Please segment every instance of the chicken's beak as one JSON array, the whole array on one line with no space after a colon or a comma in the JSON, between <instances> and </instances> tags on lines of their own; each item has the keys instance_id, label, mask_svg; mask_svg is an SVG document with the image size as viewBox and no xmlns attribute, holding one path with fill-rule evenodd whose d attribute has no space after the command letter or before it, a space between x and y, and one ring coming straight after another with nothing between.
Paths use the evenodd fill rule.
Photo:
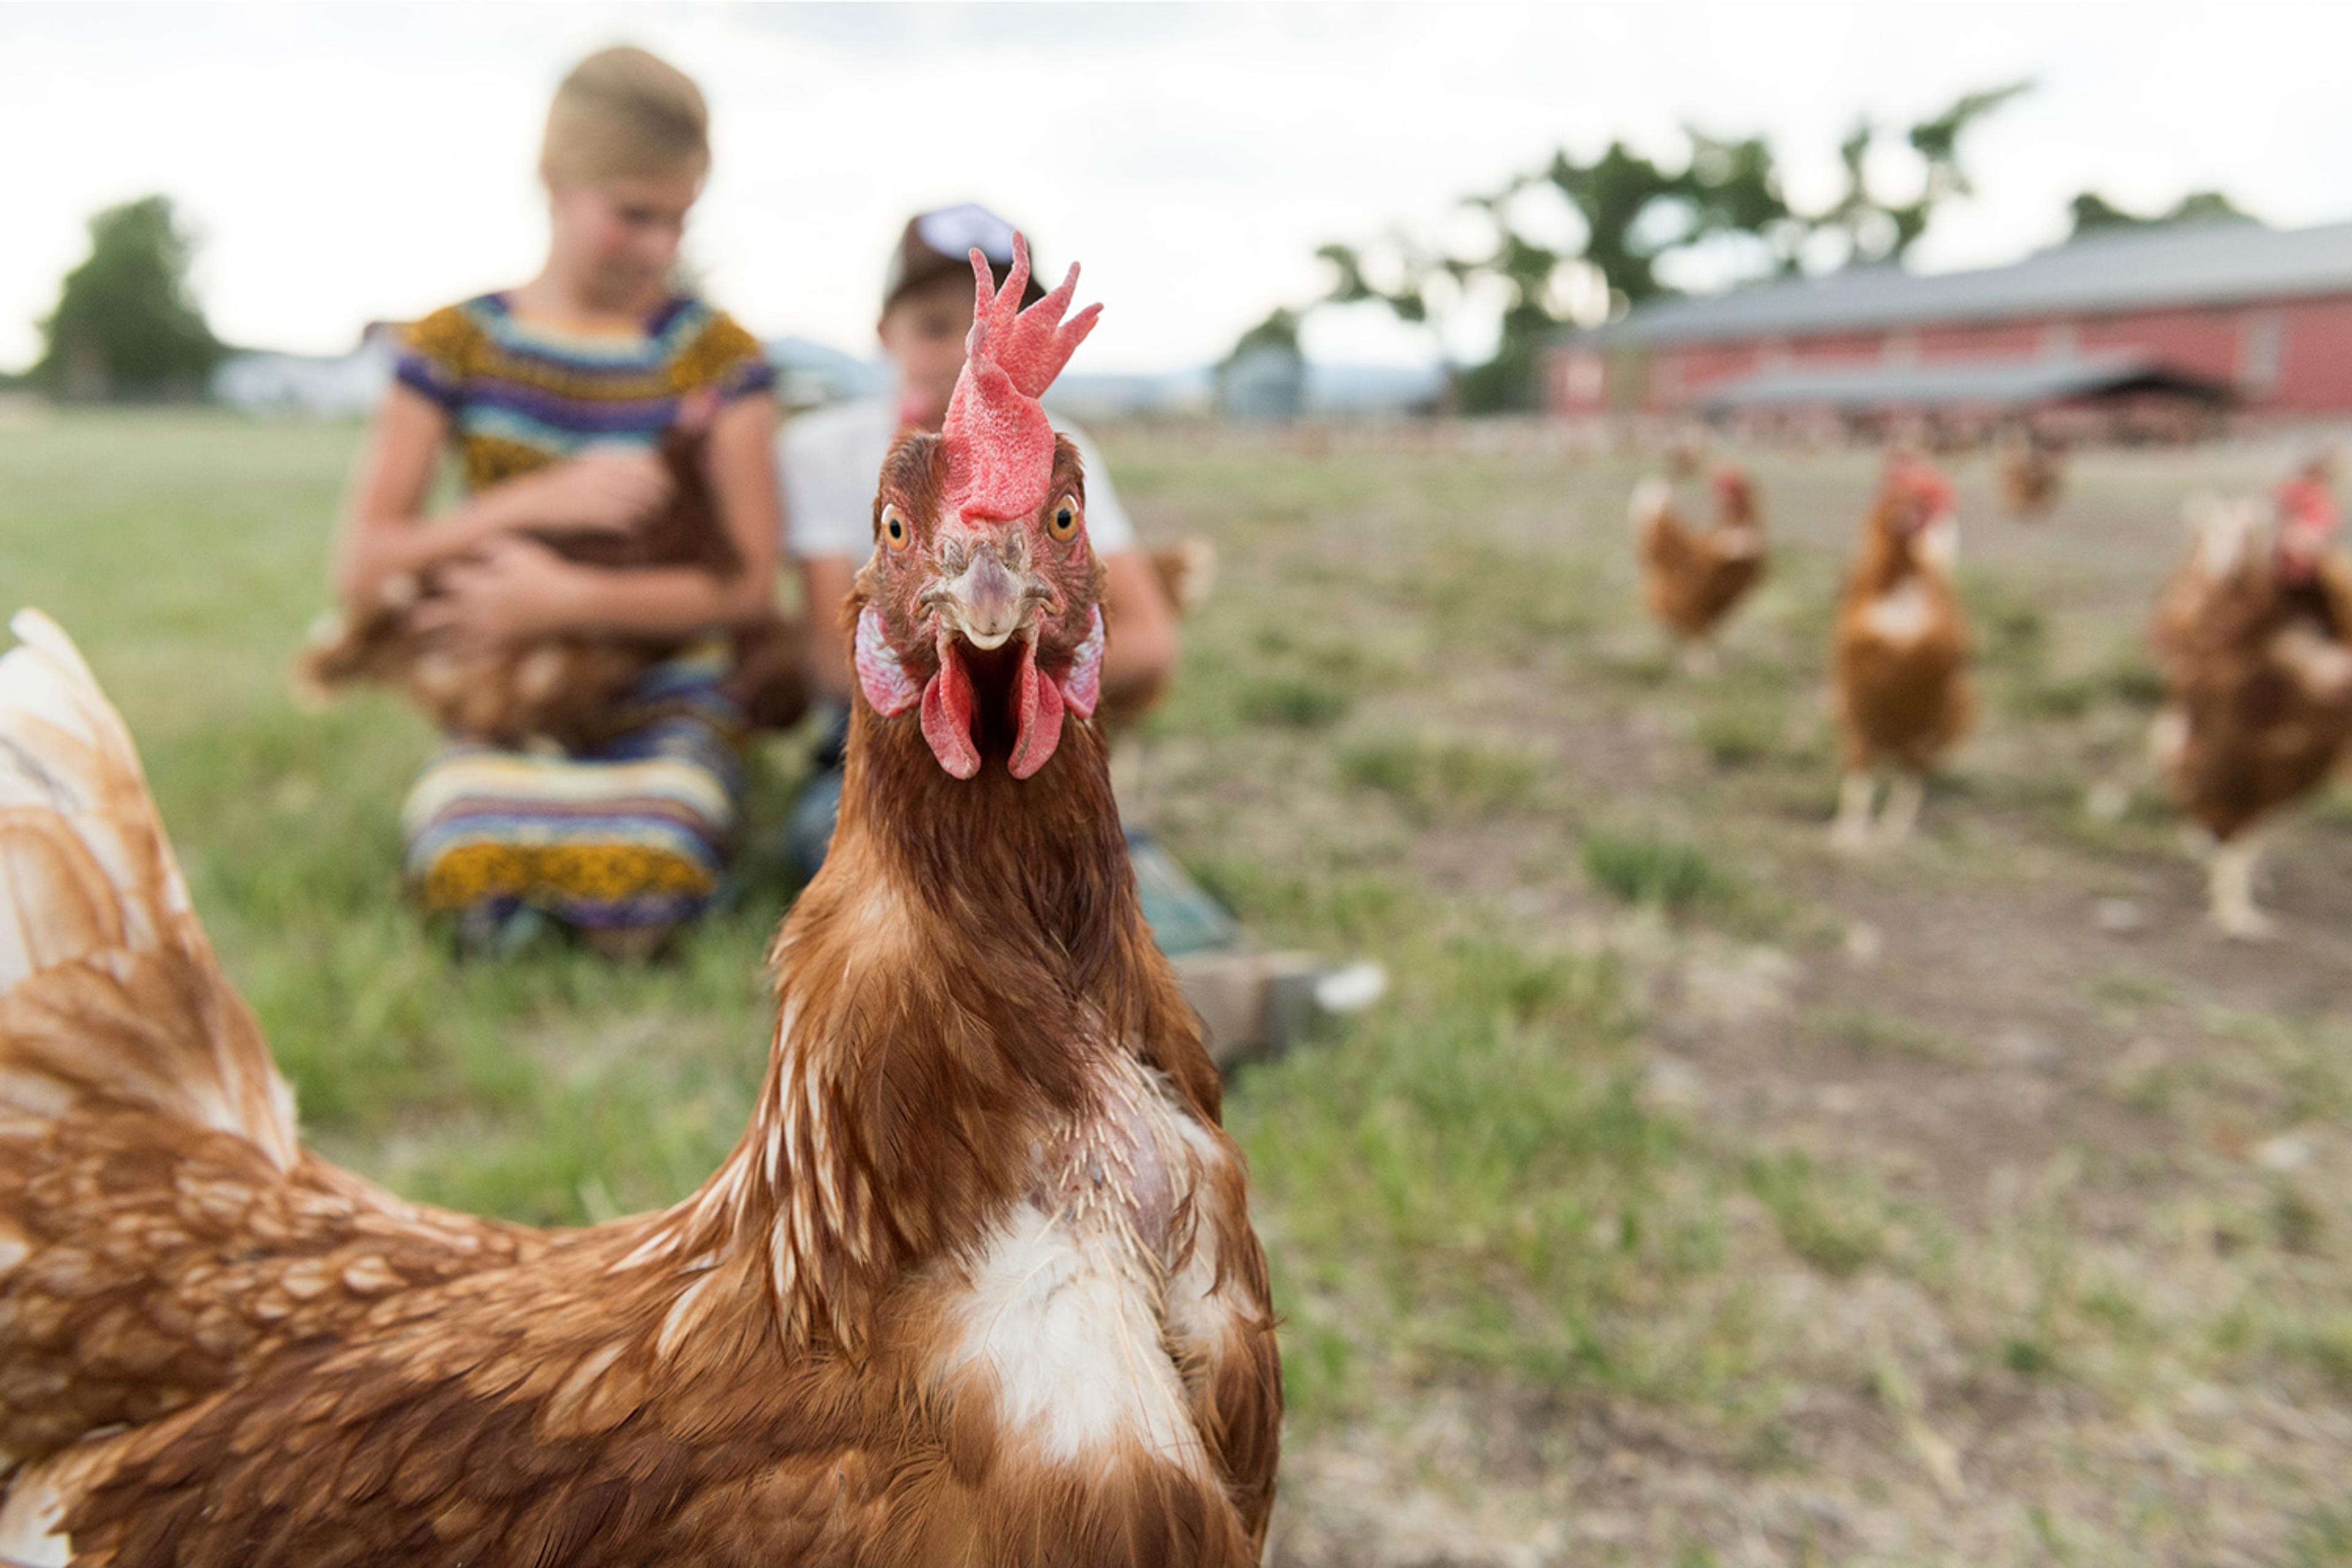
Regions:
<instances>
[{"instance_id":1,"label":"chicken's beak","mask_svg":"<svg viewBox=\"0 0 2352 1568\"><path fill-rule=\"evenodd\" d=\"M1030 617L1031 610L1052 598L1051 586L1034 574L1016 571L1007 561L1005 548L993 539L973 546L952 575L944 575L922 595L921 602L939 615L942 631L960 635L980 651L992 651L1004 645Z\"/></svg>"},{"instance_id":2,"label":"chicken's beak","mask_svg":"<svg viewBox=\"0 0 2352 1568\"><path fill-rule=\"evenodd\" d=\"M922 700L924 734L943 766L954 776L969 778L980 769L982 738L994 723L1008 723L1012 732L1008 765L1015 778L1026 778L1041 768L1058 744L1065 705L1059 683L1038 668L1036 658L1037 610L1053 606L1055 593L1045 579L1026 570L1024 542L1016 530L977 538L959 537L942 544L940 578L919 597L937 617L940 669L926 686ZM1017 661L991 658L1018 636L1022 640Z\"/></svg>"}]
</instances>

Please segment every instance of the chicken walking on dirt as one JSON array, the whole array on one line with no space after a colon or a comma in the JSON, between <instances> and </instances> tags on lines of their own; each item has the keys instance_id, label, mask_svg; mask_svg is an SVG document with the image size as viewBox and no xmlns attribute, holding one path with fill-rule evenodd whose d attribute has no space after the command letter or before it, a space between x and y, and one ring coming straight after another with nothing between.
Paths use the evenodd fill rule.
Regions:
<instances>
[{"instance_id":1,"label":"chicken walking on dirt","mask_svg":"<svg viewBox=\"0 0 2352 1568\"><path fill-rule=\"evenodd\" d=\"M1713 478L1717 512L1714 526L1703 531L1691 529L1675 512L1668 481L1653 479L1637 487L1631 502L1631 519L1637 531L1646 604L1652 616L1681 642L1685 668L1693 674L1711 674L1717 664L1716 635L1722 622L1761 578L1764 568L1765 542L1751 480L1741 468L1726 465Z\"/></svg>"},{"instance_id":2,"label":"chicken walking on dirt","mask_svg":"<svg viewBox=\"0 0 2352 1568\"><path fill-rule=\"evenodd\" d=\"M2334 502L2317 479L2306 476L2282 487L2274 510L2255 500L2194 500L2187 510L2193 537L2189 554L2161 593L2150 634L2169 695L2153 737L2157 758L2186 811L2211 840L2209 896L2211 919L2229 936L2252 939L2269 933L2271 921L2253 902L2253 873L2262 835L2281 810L2321 786L2352 742L2352 570L2327 544L2337 521Z\"/></svg>"},{"instance_id":3,"label":"chicken walking on dirt","mask_svg":"<svg viewBox=\"0 0 2352 1568\"><path fill-rule=\"evenodd\" d=\"M2063 470L2059 448L2031 429L2010 432L1996 447L1996 477L2003 508L2013 518L2030 521L2045 516L2055 507L2063 489Z\"/></svg>"},{"instance_id":4,"label":"chicken walking on dirt","mask_svg":"<svg viewBox=\"0 0 2352 1568\"><path fill-rule=\"evenodd\" d=\"M1847 582L1836 623L1834 678L1843 742L1843 773L1832 842L1845 850L1905 840L1916 824L1928 771L1965 733L1973 717L1974 699L1968 675L1969 638L1953 583L1958 531L1951 487L1937 472L1915 459L1899 456L1891 466L1864 531L1858 560ZM1881 769L1894 771L1883 814L1873 819Z\"/></svg>"},{"instance_id":5,"label":"chicken walking on dirt","mask_svg":"<svg viewBox=\"0 0 2352 1568\"><path fill-rule=\"evenodd\" d=\"M838 840L773 945L778 1011L767 1078L748 1131L713 1177L674 1208L578 1230L543 1232L409 1205L301 1149L287 1089L196 922L124 729L64 634L28 612L0 673L0 1447L10 1459L0 1559L101 1563L1256 1563L1272 1500L1281 1393L1264 1258L1248 1221L1242 1157L1219 1126L1219 1080L1139 910L1096 724L1102 621L1079 463L1035 403L1093 322L1091 309L1065 322L1076 276L1016 317L1026 258L1001 294L982 279L970 361L942 434L899 440L881 474L876 554L853 595L859 679Z\"/></svg>"}]
</instances>

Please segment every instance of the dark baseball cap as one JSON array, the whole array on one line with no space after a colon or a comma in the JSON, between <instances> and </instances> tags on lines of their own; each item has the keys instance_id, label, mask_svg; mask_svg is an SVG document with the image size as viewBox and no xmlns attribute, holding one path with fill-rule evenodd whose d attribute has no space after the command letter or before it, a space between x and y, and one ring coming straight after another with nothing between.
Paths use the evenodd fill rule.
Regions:
<instances>
[{"instance_id":1,"label":"dark baseball cap","mask_svg":"<svg viewBox=\"0 0 2352 1568\"><path fill-rule=\"evenodd\" d=\"M988 260L994 282L1001 288L1012 266L1014 228L1009 222L982 205L967 203L919 214L908 220L893 252L886 275L883 307L885 313L905 294L949 275L970 278L969 251L978 248ZM1032 247L1032 275L1024 288L1023 304L1033 303L1046 291L1038 276L1043 270Z\"/></svg>"}]
</instances>

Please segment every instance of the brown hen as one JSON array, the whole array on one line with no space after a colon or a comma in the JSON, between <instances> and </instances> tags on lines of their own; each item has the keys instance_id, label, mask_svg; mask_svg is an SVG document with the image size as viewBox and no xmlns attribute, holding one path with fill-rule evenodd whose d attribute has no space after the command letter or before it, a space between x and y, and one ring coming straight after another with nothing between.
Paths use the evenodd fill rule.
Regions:
<instances>
[{"instance_id":1,"label":"brown hen","mask_svg":"<svg viewBox=\"0 0 2352 1568\"><path fill-rule=\"evenodd\" d=\"M2041 517L2054 508L2063 488L2063 471L2060 451L2046 439L2031 430L2013 432L1997 447L1996 472L2002 505L2009 514L2023 521Z\"/></svg>"},{"instance_id":2,"label":"brown hen","mask_svg":"<svg viewBox=\"0 0 2352 1568\"><path fill-rule=\"evenodd\" d=\"M0 1516L0 1558L99 1563L1245 1563L1258 1561L1272 1499L1281 1394L1264 1258L1249 1224L1242 1157L1218 1125L1219 1079L1141 918L1092 708L1099 672L1099 572L1084 534L1084 474L1039 418L1043 450L997 451L1012 416L899 443L876 507L890 542L859 580L859 676L835 847L775 941L776 1020L766 1081L741 1141L708 1183L673 1208L580 1230L538 1232L407 1205L300 1150L285 1087L194 921L123 728L62 633L28 613L0 674L0 1446L12 1468ZM999 380L971 401L1019 416L1058 366L1006 305L992 315ZM1070 283L1034 308L1058 321Z\"/></svg>"},{"instance_id":3,"label":"brown hen","mask_svg":"<svg viewBox=\"0 0 2352 1568\"><path fill-rule=\"evenodd\" d=\"M1951 579L1957 552L1957 524L1950 485L1924 463L1900 456L1891 465L1863 531L1857 560L1847 581L1835 626L1834 681L1843 740L1843 773L1833 841L1847 849L1905 839L1915 826L1929 770L1966 732L1974 714L1974 698L1968 676L1969 634ZM1883 816L1873 821L1880 770L1894 772Z\"/></svg>"},{"instance_id":4,"label":"brown hen","mask_svg":"<svg viewBox=\"0 0 2352 1568\"><path fill-rule=\"evenodd\" d=\"M2254 500L2193 500L2187 508L2193 542L2160 595L2150 634L2169 696L2154 734L2157 756L2184 809L2214 841L2209 866L2209 909L2217 926L2234 938L2259 938L2272 928L2252 893L2261 836L2280 811L2323 784L2352 740L2352 568L2325 546L2335 521L2332 500L2297 482L2284 489L2274 510Z\"/></svg>"},{"instance_id":5,"label":"brown hen","mask_svg":"<svg viewBox=\"0 0 2352 1568\"><path fill-rule=\"evenodd\" d=\"M1764 571L1764 537L1751 482L1743 470L1727 465L1715 474L1716 517L1712 527L1701 531L1685 523L1674 510L1670 488L1664 479L1649 479L1635 489L1630 510L1638 535L1645 602L1653 616L1681 642L1685 666L1695 673L1710 672L1716 662L1715 639L1722 621L1759 580Z\"/></svg>"}]
</instances>

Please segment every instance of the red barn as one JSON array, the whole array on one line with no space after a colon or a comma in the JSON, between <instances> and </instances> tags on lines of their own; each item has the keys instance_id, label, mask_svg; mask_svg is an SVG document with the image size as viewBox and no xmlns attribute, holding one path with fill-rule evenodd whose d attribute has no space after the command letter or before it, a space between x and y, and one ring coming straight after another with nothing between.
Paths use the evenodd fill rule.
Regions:
<instances>
[{"instance_id":1,"label":"red barn","mask_svg":"<svg viewBox=\"0 0 2352 1568\"><path fill-rule=\"evenodd\" d=\"M1607 326L1568 336L1547 361L1547 399L1555 414L1769 415L1865 418L1914 414L1986 419L2067 405L2149 398L2233 404L2252 414L2299 416L2352 414L2352 223L2289 231L2224 222L2093 236L2000 268L1921 277L1892 265L1745 287L1722 295L1654 302Z\"/></svg>"}]
</instances>

